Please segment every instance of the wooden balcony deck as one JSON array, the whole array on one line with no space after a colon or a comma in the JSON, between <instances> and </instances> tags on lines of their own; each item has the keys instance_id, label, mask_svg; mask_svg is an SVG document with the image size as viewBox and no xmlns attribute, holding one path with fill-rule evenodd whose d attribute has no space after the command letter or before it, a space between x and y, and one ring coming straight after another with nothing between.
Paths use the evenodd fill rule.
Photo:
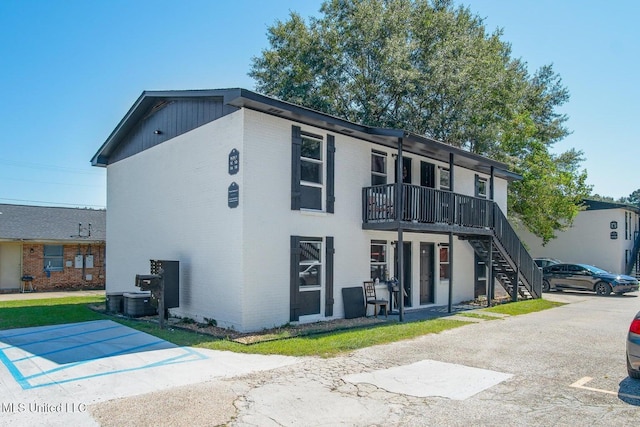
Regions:
<instances>
[{"instance_id":1,"label":"wooden balcony deck","mask_svg":"<svg viewBox=\"0 0 640 427\"><path fill-rule=\"evenodd\" d=\"M397 230L444 234L452 233L468 240L490 236L495 242L495 247L499 249L507 264L505 268L522 278L532 295L541 297L542 274L497 204L490 200L424 187L406 184L400 186L402 194L398 194L396 183L362 188L362 207L363 229L392 231Z\"/></svg>"}]
</instances>

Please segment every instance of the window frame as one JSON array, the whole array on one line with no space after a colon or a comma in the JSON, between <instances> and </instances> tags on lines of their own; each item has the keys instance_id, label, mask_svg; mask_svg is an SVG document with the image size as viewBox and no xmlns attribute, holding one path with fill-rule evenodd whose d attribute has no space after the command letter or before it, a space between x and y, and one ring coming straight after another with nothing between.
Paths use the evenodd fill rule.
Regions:
<instances>
[{"instance_id":1,"label":"window frame","mask_svg":"<svg viewBox=\"0 0 640 427\"><path fill-rule=\"evenodd\" d=\"M324 243L322 238L308 237L301 237L299 243L300 257L298 265L299 273L299 277L302 279L300 275L303 271L308 271L309 267L315 266L315 269L317 273L316 284L308 285L307 284L303 285L299 282L299 291L305 291L318 290L322 288L323 272L324 261L323 256ZM303 259L303 244L310 244L316 246L317 244L318 259Z\"/></svg>"},{"instance_id":2,"label":"window frame","mask_svg":"<svg viewBox=\"0 0 640 427\"><path fill-rule=\"evenodd\" d=\"M450 280L450 270L451 266L450 259L450 251L449 244L440 244L438 253L439 271L439 276L440 280ZM446 257L443 256L444 253L446 253Z\"/></svg>"},{"instance_id":3,"label":"window frame","mask_svg":"<svg viewBox=\"0 0 640 427\"><path fill-rule=\"evenodd\" d=\"M324 211L325 207L326 183L326 172L325 139L320 135L314 134L309 132L301 131L300 133L301 141L299 163L300 161L300 188L301 194L305 192L305 189L311 189L311 192L320 190L319 206L303 206L304 196L301 200L300 209L314 211ZM319 165L319 182L310 181L303 179L302 172L304 163ZM305 140L319 143L319 159L304 156L302 148Z\"/></svg>"},{"instance_id":4,"label":"window frame","mask_svg":"<svg viewBox=\"0 0 640 427\"><path fill-rule=\"evenodd\" d=\"M50 271L64 271L64 245L54 245L44 244L43 247L43 269ZM55 262L55 265L52 264L52 261ZM58 255L58 249L60 253ZM55 252L57 253L50 253Z\"/></svg>"},{"instance_id":5,"label":"window frame","mask_svg":"<svg viewBox=\"0 0 640 427\"><path fill-rule=\"evenodd\" d=\"M451 178L450 169L445 167L439 166L438 169L438 186L439 190L451 191Z\"/></svg>"},{"instance_id":6,"label":"window frame","mask_svg":"<svg viewBox=\"0 0 640 427\"><path fill-rule=\"evenodd\" d=\"M381 282L386 280L388 271L388 252L387 241L383 240L371 240L370 245L370 277L372 281L378 278ZM383 254L383 260L374 260L373 253L374 255L374 246L381 247L383 250L379 252ZM374 271L380 271L380 275L374 278Z\"/></svg>"},{"instance_id":7,"label":"window frame","mask_svg":"<svg viewBox=\"0 0 640 427\"><path fill-rule=\"evenodd\" d=\"M382 152L375 150L371 150L371 186L382 185L386 185L388 180L387 175L388 170L387 153ZM382 166L383 171L379 171L375 170L374 166L377 162L374 162L374 157L382 160ZM385 181L381 183L376 183L376 179Z\"/></svg>"},{"instance_id":8,"label":"window frame","mask_svg":"<svg viewBox=\"0 0 640 427\"><path fill-rule=\"evenodd\" d=\"M487 178L476 175L475 184L475 197L481 198L485 198L485 200L488 196L488 187L489 183Z\"/></svg>"}]
</instances>

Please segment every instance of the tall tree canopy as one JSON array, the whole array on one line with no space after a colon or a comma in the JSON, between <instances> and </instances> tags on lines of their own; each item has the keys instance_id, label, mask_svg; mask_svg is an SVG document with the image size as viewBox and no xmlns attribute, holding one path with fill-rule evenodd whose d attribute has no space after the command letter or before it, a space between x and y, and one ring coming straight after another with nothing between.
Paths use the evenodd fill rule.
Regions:
<instances>
[{"instance_id":1,"label":"tall tree canopy","mask_svg":"<svg viewBox=\"0 0 640 427\"><path fill-rule=\"evenodd\" d=\"M575 149L558 155L550 152L552 145L569 134L565 124L568 118L556 110L570 99L568 91L550 65L541 68L530 76L525 62L511 57L511 45L501 40L501 29L487 34L482 19L465 7L455 7L452 0L327 0L321 5L321 18L313 18L307 23L299 14L292 12L287 21L278 21L267 30L270 47L254 58L249 75L255 79L257 90L268 95L367 125L403 129L505 162L524 178L510 187L509 210L546 243L554 236L554 232L569 225L579 210L580 201L591 192L586 183L586 172L579 169L583 154Z\"/></svg>"}]
</instances>

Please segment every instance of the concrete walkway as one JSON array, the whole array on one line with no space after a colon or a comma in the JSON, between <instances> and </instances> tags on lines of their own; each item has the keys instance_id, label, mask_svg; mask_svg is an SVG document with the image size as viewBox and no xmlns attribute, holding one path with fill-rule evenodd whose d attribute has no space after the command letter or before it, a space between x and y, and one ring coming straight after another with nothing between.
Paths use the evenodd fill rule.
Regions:
<instances>
[{"instance_id":1,"label":"concrete walkway","mask_svg":"<svg viewBox=\"0 0 640 427\"><path fill-rule=\"evenodd\" d=\"M0 301L25 300L42 299L55 298L72 297L95 296L105 296L105 290L78 290L76 291L66 291L44 292L7 293L0 293Z\"/></svg>"}]
</instances>

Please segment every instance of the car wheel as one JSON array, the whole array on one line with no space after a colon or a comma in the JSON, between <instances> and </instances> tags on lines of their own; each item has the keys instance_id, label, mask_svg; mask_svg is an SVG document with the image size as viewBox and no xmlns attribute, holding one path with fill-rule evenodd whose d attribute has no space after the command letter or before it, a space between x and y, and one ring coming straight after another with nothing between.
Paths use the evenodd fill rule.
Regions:
<instances>
[{"instance_id":1,"label":"car wheel","mask_svg":"<svg viewBox=\"0 0 640 427\"><path fill-rule=\"evenodd\" d=\"M542 285L542 292L549 292L550 290L550 285L548 281L547 280L543 280Z\"/></svg>"},{"instance_id":2,"label":"car wheel","mask_svg":"<svg viewBox=\"0 0 640 427\"><path fill-rule=\"evenodd\" d=\"M640 371L634 370L631 367L627 358L627 369L629 377L636 379L640 379Z\"/></svg>"},{"instance_id":3,"label":"car wheel","mask_svg":"<svg viewBox=\"0 0 640 427\"><path fill-rule=\"evenodd\" d=\"M610 294L611 292L611 288L609 284L605 282L601 281L595 284L594 291L595 291L597 295L606 296Z\"/></svg>"}]
</instances>

